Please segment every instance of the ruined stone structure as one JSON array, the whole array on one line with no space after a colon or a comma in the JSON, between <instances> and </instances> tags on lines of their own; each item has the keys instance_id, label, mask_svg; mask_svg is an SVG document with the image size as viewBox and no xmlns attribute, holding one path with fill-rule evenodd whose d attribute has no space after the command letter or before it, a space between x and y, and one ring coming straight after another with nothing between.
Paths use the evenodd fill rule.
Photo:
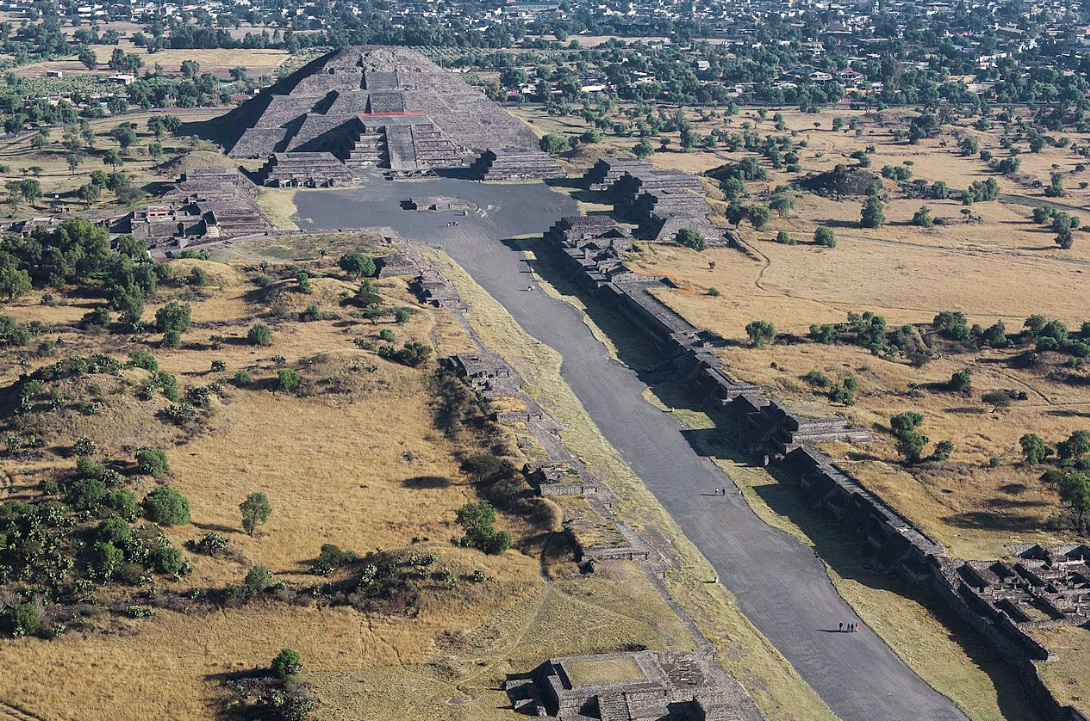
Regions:
<instances>
[{"instance_id":1,"label":"ruined stone structure","mask_svg":"<svg viewBox=\"0 0 1090 721\"><path fill-rule=\"evenodd\" d=\"M313 61L238 108L220 123L231 133L235 125L242 129L230 147L230 157L261 158L276 154L327 153L349 173L368 166L387 169L396 175L412 175L438 168L462 167L488 147L536 151L538 139L528 127L505 113L478 91L417 53L404 48L361 46L340 49ZM328 158L322 160L323 173L309 180L293 172L293 184L320 185L331 176ZM278 156L277 165L285 165L288 159Z\"/></svg>"},{"instance_id":2,"label":"ruined stone structure","mask_svg":"<svg viewBox=\"0 0 1090 721\"><path fill-rule=\"evenodd\" d=\"M615 183L620 180L625 173L630 170L634 173L653 171L653 166L648 162L634 158L605 157L598 160L592 168L585 173L582 179L582 185L591 191L609 192Z\"/></svg>"},{"instance_id":3,"label":"ruined stone structure","mask_svg":"<svg viewBox=\"0 0 1090 721\"><path fill-rule=\"evenodd\" d=\"M790 410L779 401L768 399L756 394L745 394L727 402L732 406L731 412L741 419L739 441L743 448L755 453L769 452L782 456L807 444L835 441L861 443L870 440L870 434L862 429L849 427L844 419L839 417L810 418L801 416Z\"/></svg>"},{"instance_id":4,"label":"ruined stone structure","mask_svg":"<svg viewBox=\"0 0 1090 721\"><path fill-rule=\"evenodd\" d=\"M478 208L476 203L458 198L447 196L412 196L406 203L408 209L412 210L437 212L448 211L460 212L464 213Z\"/></svg>"},{"instance_id":5,"label":"ruined stone structure","mask_svg":"<svg viewBox=\"0 0 1090 721\"><path fill-rule=\"evenodd\" d=\"M376 258L375 263L378 278L384 278L419 274L421 270L418 260L402 252L396 252L390 255Z\"/></svg>"},{"instance_id":6,"label":"ruined stone structure","mask_svg":"<svg viewBox=\"0 0 1090 721\"><path fill-rule=\"evenodd\" d=\"M411 282L410 287L422 301L435 307L465 311L468 306L451 284L441 273L430 269L424 271Z\"/></svg>"},{"instance_id":7,"label":"ruined stone structure","mask_svg":"<svg viewBox=\"0 0 1090 721\"><path fill-rule=\"evenodd\" d=\"M945 549L936 541L917 528L841 469L824 453L804 445L794 449L784 458L782 467L798 480L802 492L815 507L821 507L836 519L866 539L872 551L872 564L881 572L898 574L911 583L918 585L929 581L933 574L931 559L945 556Z\"/></svg>"},{"instance_id":8,"label":"ruined stone structure","mask_svg":"<svg viewBox=\"0 0 1090 721\"><path fill-rule=\"evenodd\" d=\"M551 462L539 462L525 465L523 471L529 481L538 488L539 493L543 496L558 495L577 495L598 494L601 488L597 481L586 477L570 464Z\"/></svg>"},{"instance_id":9,"label":"ruined stone structure","mask_svg":"<svg viewBox=\"0 0 1090 721\"><path fill-rule=\"evenodd\" d=\"M122 220L120 229L142 239L151 247L169 244L182 248L194 242L226 239L271 231L274 227L264 216L255 202L257 187L238 170L214 167L189 169L162 198L162 203L133 211Z\"/></svg>"},{"instance_id":10,"label":"ruined stone structure","mask_svg":"<svg viewBox=\"0 0 1090 721\"><path fill-rule=\"evenodd\" d=\"M644 651L551 659L527 676L508 676L506 689L516 709L531 715L562 721L588 721L595 718L604 721L760 721L765 717L738 683L724 672L711 653L669 652Z\"/></svg>"},{"instance_id":11,"label":"ruined stone structure","mask_svg":"<svg viewBox=\"0 0 1090 721\"><path fill-rule=\"evenodd\" d=\"M545 152L535 149L504 148L485 150L473 164L470 169L470 173L473 177L486 181L521 180L541 180L563 178L565 174L557 161Z\"/></svg>"},{"instance_id":12,"label":"ruined stone structure","mask_svg":"<svg viewBox=\"0 0 1090 721\"><path fill-rule=\"evenodd\" d=\"M444 359L443 364L457 375L465 379L473 389L488 397L494 397L514 394L518 386L518 377L502 358L494 354L479 353L475 354L457 354Z\"/></svg>"},{"instance_id":13,"label":"ruined stone structure","mask_svg":"<svg viewBox=\"0 0 1090 721\"><path fill-rule=\"evenodd\" d=\"M698 232L712 245L720 244L723 233L714 227L706 217L711 211L704 197L703 187L697 177L680 171L657 169L643 161L625 159L603 158L583 176L583 186L607 193L614 203L615 212L621 217L639 224L641 236L660 242L672 242L681 228L688 228Z\"/></svg>"},{"instance_id":14,"label":"ruined stone structure","mask_svg":"<svg viewBox=\"0 0 1090 721\"><path fill-rule=\"evenodd\" d=\"M330 152L293 152L291 153L274 153L258 172L257 179L262 185L278 187L308 187L315 188L353 185L359 181L349 168Z\"/></svg>"}]
</instances>

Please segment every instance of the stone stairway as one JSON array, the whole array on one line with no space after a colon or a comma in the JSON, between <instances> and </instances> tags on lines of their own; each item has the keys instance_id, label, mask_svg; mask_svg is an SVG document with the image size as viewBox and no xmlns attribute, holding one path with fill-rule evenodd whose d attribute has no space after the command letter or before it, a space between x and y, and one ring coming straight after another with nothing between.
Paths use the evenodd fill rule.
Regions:
<instances>
[{"instance_id":1,"label":"stone stairway","mask_svg":"<svg viewBox=\"0 0 1090 721\"><path fill-rule=\"evenodd\" d=\"M387 164L388 159L387 142L384 126L370 127L361 124L349 137L341 154L346 166L357 168L368 167L381 167Z\"/></svg>"},{"instance_id":2,"label":"stone stairway","mask_svg":"<svg viewBox=\"0 0 1090 721\"><path fill-rule=\"evenodd\" d=\"M396 171L413 171L419 169L415 145L414 145L411 125L386 125L385 132L389 169Z\"/></svg>"},{"instance_id":3,"label":"stone stairway","mask_svg":"<svg viewBox=\"0 0 1090 721\"><path fill-rule=\"evenodd\" d=\"M412 126L412 135L416 152L417 162L420 168L455 167L463 167L468 163L465 157L458 149L433 123L417 124Z\"/></svg>"}]
</instances>

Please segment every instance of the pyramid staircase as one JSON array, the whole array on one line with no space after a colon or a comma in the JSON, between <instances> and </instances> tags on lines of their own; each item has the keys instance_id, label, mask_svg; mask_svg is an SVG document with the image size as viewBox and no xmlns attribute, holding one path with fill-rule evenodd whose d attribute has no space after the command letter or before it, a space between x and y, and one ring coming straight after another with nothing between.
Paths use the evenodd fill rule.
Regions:
<instances>
[{"instance_id":1,"label":"pyramid staircase","mask_svg":"<svg viewBox=\"0 0 1090 721\"><path fill-rule=\"evenodd\" d=\"M361 123L349 135L340 155L346 165L353 168L376 167L384 167L388 161L387 141L384 126L368 127Z\"/></svg>"}]
</instances>

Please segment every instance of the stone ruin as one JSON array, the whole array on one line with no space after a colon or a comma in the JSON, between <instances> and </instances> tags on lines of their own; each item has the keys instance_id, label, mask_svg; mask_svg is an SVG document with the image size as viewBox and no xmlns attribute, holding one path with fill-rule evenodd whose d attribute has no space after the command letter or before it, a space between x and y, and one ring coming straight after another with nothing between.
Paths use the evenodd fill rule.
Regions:
<instances>
[{"instance_id":1,"label":"stone ruin","mask_svg":"<svg viewBox=\"0 0 1090 721\"><path fill-rule=\"evenodd\" d=\"M528 464L522 469L529 482L536 487L542 496L567 495L579 495L598 494L601 490L600 484L594 479L583 473L570 464L549 461Z\"/></svg>"},{"instance_id":2,"label":"stone ruin","mask_svg":"<svg viewBox=\"0 0 1090 721\"><path fill-rule=\"evenodd\" d=\"M262 185L276 187L305 187L316 188L354 185L359 181L347 166L330 152L304 152L282 153L277 152L271 155L266 163L257 173L257 179Z\"/></svg>"},{"instance_id":3,"label":"stone ruin","mask_svg":"<svg viewBox=\"0 0 1090 721\"><path fill-rule=\"evenodd\" d=\"M582 183L585 187L607 193L612 200L617 215L638 224L640 233L643 237L660 242L673 242L679 230L688 228L698 232L712 245L721 244L723 233L712 225L707 217L711 210L705 199L703 186L697 177L680 171L657 169L644 161L612 158L602 158L583 176Z\"/></svg>"},{"instance_id":4,"label":"stone ruin","mask_svg":"<svg viewBox=\"0 0 1090 721\"><path fill-rule=\"evenodd\" d=\"M1090 623L1090 546L1073 544L1046 549L1036 545L1014 547L1015 554L1012 560L988 561L967 561L956 566L959 590L998 625L1012 627L1024 633L1032 630L1060 626L1082 626ZM1020 635L1011 633L1009 637L1020 640Z\"/></svg>"},{"instance_id":5,"label":"stone ruin","mask_svg":"<svg viewBox=\"0 0 1090 721\"><path fill-rule=\"evenodd\" d=\"M485 150L472 165L469 171L471 176L484 181L527 180L544 180L562 178L566 175L558 162L548 154L536 149L502 148Z\"/></svg>"},{"instance_id":6,"label":"stone ruin","mask_svg":"<svg viewBox=\"0 0 1090 721\"><path fill-rule=\"evenodd\" d=\"M866 443L872 438L866 430L848 426L846 419L837 416L816 418L802 416L790 410L779 401L771 400L755 394L743 394L723 403L730 406L731 413L740 418L739 440L743 448L753 453L761 454L770 452L781 457L804 445L827 442Z\"/></svg>"},{"instance_id":7,"label":"stone ruin","mask_svg":"<svg viewBox=\"0 0 1090 721\"><path fill-rule=\"evenodd\" d=\"M900 575L914 585L928 582L932 575L930 558L945 556L945 548L886 504L833 462L827 455L811 447L803 445L789 452L783 460L781 467L797 479L801 491L814 507L821 508L866 540L872 551L871 563L880 572Z\"/></svg>"},{"instance_id":8,"label":"stone ruin","mask_svg":"<svg viewBox=\"0 0 1090 721\"><path fill-rule=\"evenodd\" d=\"M585 173L582 179L582 185L589 190L600 192L609 192L615 183L620 180L627 171L640 172L649 172L654 169L652 165L646 161L634 158L605 157L598 160L595 165Z\"/></svg>"},{"instance_id":9,"label":"stone ruin","mask_svg":"<svg viewBox=\"0 0 1090 721\"><path fill-rule=\"evenodd\" d=\"M741 686L721 668L711 652L668 652L640 651L549 659L528 675L508 676L505 688L515 708L529 715L564 721L758 721L766 718Z\"/></svg>"},{"instance_id":10,"label":"stone ruin","mask_svg":"<svg viewBox=\"0 0 1090 721\"><path fill-rule=\"evenodd\" d=\"M421 268L418 260L402 252L396 252L389 255L375 258L376 275L379 279L384 278L419 274Z\"/></svg>"},{"instance_id":11,"label":"stone ruin","mask_svg":"<svg viewBox=\"0 0 1090 721\"><path fill-rule=\"evenodd\" d=\"M398 176L410 176L440 168L466 167L470 160L488 148L509 148L519 151L535 151L539 141L527 126L507 114L479 91L410 49L393 47L359 46L344 48L320 57L262 92L219 121L219 125L235 137L229 152L230 157L257 158L276 154L327 153L321 160L322 173L309 180L294 171L293 184L320 185L333 176L332 164L338 164L350 175L361 168L383 168ZM289 159L281 157L276 164L285 165Z\"/></svg>"},{"instance_id":12,"label":"stone ruin","mask_svg":"<svg viewBox=\"0 0 1090 721\"><path fill-rule=\"evenodd\" d=\"M438 308L445 308L460 311L468 310L468 306L447 278L435 270L429 269L423 271L411 282L410 287L423 302Z\"/></svg>"},{"instance_id":13,"label":"stone ruin","mask_svg":"<svg viewBox=\"0 0 1090 721\"><path fill-rule=\"evenodd\" d=\"M449 196L411 196L406 204L408 210L438 212L449 211L465 213L479 209L477 204L460 198Z\"/></svg>"},{"instance_id":14,"label":"stone ruin","mask_svg":"<svg viewBox=\"0 0 1090 721\"><path fill-rule=\"evenodd\" d=\"M514 395L517 391L519 384L519 378L505 361L499 355L488 353L455 354L443 360L443 365L460 377L464 378L474 390L490 398Z\"/></svg>"},{"instance_id":15,"label":"stone ruin","mask_svg":"<svg viewBox=\"0 0 1090 721\"><path fill-rule=\"evenodd\" d=\"M133 211L122 219L119 229L145 241L149 247L168 245L184 248L192 243L227 239L271 231L275 228L265 217L256 203L257 187L238 170L213 167L201 167L187 170L182 177L162 198L162 202Z\"/></svg>"}]
</instances>

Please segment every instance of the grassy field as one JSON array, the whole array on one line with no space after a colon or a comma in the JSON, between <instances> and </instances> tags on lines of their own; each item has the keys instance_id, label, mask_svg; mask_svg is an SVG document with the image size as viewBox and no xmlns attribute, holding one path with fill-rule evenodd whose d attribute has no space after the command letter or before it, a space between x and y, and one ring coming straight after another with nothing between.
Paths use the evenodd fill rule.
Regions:
<instances>
[{"instance_id":1,"label":"grassy field","mask_svg":"<svg viewBox=\"0 0 1090 721\"><path fill-rule=\"evenodd\" d=\"M200 432L179 435L153 416L155 402L130 401L124 382L97 416L52 412L38 426L57 447L68 447L78 435L92 436L102 457L129 456L137 445L165 446L171 466L167 482L190 500L193 523L165 529L176 546L212 530L228 538L230 552L215 558L193 555L194 572L180 581L162 581L160 591L177 592L235 584L254 565L267 567L291 589L316 582L309 566L324 542L359 551L408 549L436 555L436 567L450 569L457 585L423 584L411 616L365 613L325 603L283 604L271 599L219 610L198 603L187 613L160 608L151 620L98 614L55 640L21 639L0 644L0 658L9 679L1 699L54 720L154 716L168 709L172 719L217 719L223 708L223 680L265 666L283 645L297 649L305 660L304 680L314 686L323 719L389 718L514 718L502 689L504 674L529 670L550 656L615 651L632 647L692 649L692 637L636 564L609 564L595 576L581 577L561 536L531 528L522 518L501 514L500 526L513 532L519 549L497 557L450 545L456 508L478 496L458 467L471 445L433 429L430 366L415 370L379 358L353 341L380 342L380 330L434 345L438 356L473 348L463 328L447 312L417 305L402 278L376 282L386 306L411 310L409 323L362 319L343 300L356 288L335 270L332 258L318 259L308 237L271 244L233 247L228 263L178 259L170 264L184 278L198 267L208 274L202 287L163 285L144 317L172 299L190 303L194 322L178 349L158 348L155 335L131 337L77 329L75 323L91 303L73 297L48 307L37 291L2 309L20 322L37 321L63 342L64 353L105 351L122 357L131 350L146 349L187 388L248 371L257 379L253 387L226 390ZM38 483L72 463L47 453L34 463L0 455L0 499L30 497ZM268 495L274 514L254 537L242 532L237 505L253 490ZM261 271L276 275L299 262L311 272L312 294L299 293L292 279L259 287L252 281ZM273 346L261 349L235 342L257 318L274 328ZM301 393L276 392L268 381L282 366L297 368L305 383ZM297 314L316 302L325 319L303 322ZM19 372L13 362L5 362L0 384L11 383ZM324 237L329 249L350 249L351 240ZM28 357L27 370L57 359ZM466 580L477 570L488 580L480 584ZM211 361L222 361L226 370L210 371ZM18 351L4 350L5 361L13 361ZM342 391L321 391L330 382Z\"/></svg>"},{"instance_id":2,"label":"grassy field","mask_svg":"<svg viewBox=\"0 0 1090 721\"><path fill-rule=\"evenodd\" d=\"M881 116L846 109L807 115L785 110L783 132L747 109L732 118L704 119L689 112L690 121L703 132L718 126L738 133L744 125L760 135L796 131L802 173L826 171L849 160L850 153L872 146L872 171L891 164L907 168L929 183L940 180L955 188L992 177L1016 203L982 202L970 206L978 221L964 222L960 201L924 201L905 198L890 183L885 226L876 230L859 228L860 198L836 199L797 193L794 209L759 231L744 222L737 233L745 248L696 251L669 245L643 245L631 261L638 271L670 276L680 288L656 291L661 299L699 327L710 329L729 342L718 352L740 378L767 385L798 406L817 413L838 413L875 432L879 441L863 450L830 449L866 482L960 556L994 559L1013 541L1053 542L1071 535L1059 515L1055 494L1037 481L1041 469L1021 466L1018 437L1032 429L1054 444L1084 426L1089 399L1083 373L1061 369L1062 355L1051 354L1040 367L1021 367L1012 362L1022 350L988 350L941 355L924 367L877 358L862 348L808 344L749 349L743 328L754 319L770 321L780 333L805 335L811 324L844 322L849 312L871 311L885 316L890 327L930 323L939 311L956 309L984 328L1001 319L1012 334L1034 313L1061 320L1074 330L1086 319L1090 244L1078 236L1072 250L1059 250L1050 231L1032 223L1030 203L1047 202L1042 190L1028 186L1027 177L1047 182L1053 165L1063 171L1068 195L1059 202L1080 207L1090 202L1075 167L1081 157L1059 146L1048 146L1040 153L1021 152L1022 174L1017 180L994 175L978 157L961 157L951 134L922 140L917 146L893 140L892 131L904 127L906 111L888 111ZM904 410L922 411L931 440L953 438L957 449L950 463L905 471L886 432L889 417ZM657 153L650 160L657 166L697 172L748 156L721 148ZM854 407L834 407L801 378L815 369L834 379L851 375L861 384ZM549 116L536 106L513 109L539 132L579 133L587 126L581 118ZM573 169L636 141L608 135L601 145L580 146L569 154ZM764 162L770 179L747 184L747 203L763 202L772 188L797 178ZM1025 392L1028 398L997 414L979 398L992 389ZM965 395L941 390L955 370L973 369L973 390ZM924 203L950 223L925 230L910 224L911 216ZM953 126L1000 154L997 132L980 133L960 119ZM836 249L819 248L808 242L818 226L832 227L838 239ZM607 210L593 194L570 190L589 213ZM860 121L860 133L831 130L833 117ZM718 188L709 183L713 208L726 207ZM779 231L787 232L798 246L774 242Z\"/></svg>"},{"instance_id":3,"label":"grassy field","mask_svg":"<svg viewBox=\"0 0 1090 721\"><path fill-rule=\"evenodd\" d=\"M31 146L34 136L27 135L0 145L0 165L7 169L0 173L0 184L24 178L38 178L44 196L32 205L22 203L13 217L33 217L48 214L70 213L92 217L123 213L128 209L119 204L115 193L103 189L99 200L89 205L77 197L76 190L88 181L92 171L122 172L128 175L131 184L154 193L160 185L174 181L190 166L238 167L237 163L223 156L218 147L203 141L165 135L159 140L147 129L147 121L162 112L150 111L133 113L88 121L94 134L94 147L85 146L72 154L63 147L59 128L52 132L45 147L36 149ZM136 124L137 142L124 151L108 134L119 123ZM222 108L178 109L171 112L187 122L211 119L222 113ZM107 165L104 160L108 150L118 151L123 162L118 166ZM159 142L164 153L157 159L150 155L148 145ZM73 171L68 164L68 156L77 157L79 164ZM5 215L11 216L11 206L5 206Z\"/></svg>"}]
</instances>

